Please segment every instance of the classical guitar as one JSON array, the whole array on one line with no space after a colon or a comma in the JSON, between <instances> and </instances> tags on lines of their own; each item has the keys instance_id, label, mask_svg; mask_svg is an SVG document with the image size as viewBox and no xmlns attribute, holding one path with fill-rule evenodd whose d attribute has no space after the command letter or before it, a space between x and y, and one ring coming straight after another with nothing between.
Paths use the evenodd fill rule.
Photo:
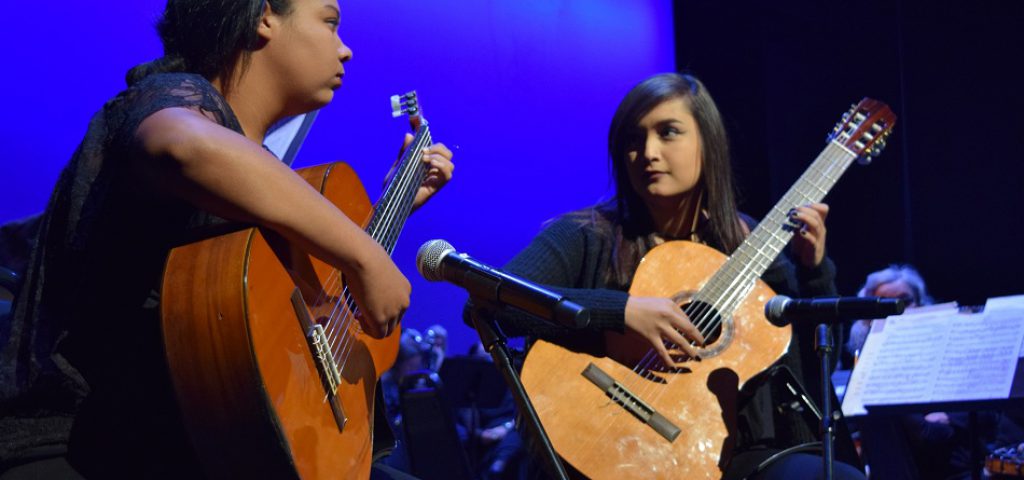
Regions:
<instances>
[{"instance_id":1,"label":"classical guitar","mask_svg":"<svg viewBox=\"0 0 1024 480\"><path fill-rule=\"evenodd\" d=\"M543 341L535 342L528 354L522 372L523 382L556 450L571 465L590 478L696 479L721 477L736 439L736 393L745 382L777 361L788 349L792 334L789 326L775 326L764 317L764 304L775 294L759 278L792 237L793 226L788 221L788 211L793 207L820 201L856 158L868 159L878 154L896 119L885 104L865 98L842 117L821 154L735 252L728 258L710 247L683 241L668 242L651 250L641 261L630 290L630 295L674 298L710 342L698 350L702 362L688 361L683 369L666 368L646 342L633 335L606 333L607 357L595 357Z\"/></svg>"},{"instance_id":2,"label":"classical guitar","mask_svg":"<svg viewBox=\"0 0 1024 480\"><path fill-rule=\"evenodd\" d=\"M365 333L354 316L355 306L340 272L263 228L250 228L175 248L169 256L163 280L161 310L165 349L175 390L193 444L210 478L367 478L372 463L375 389L379 376L393 364L397 355L400 331L378 340ZM403 155L376 206L372 206L359 179L346 164L337 163L301 169L296 171L391 253L412 207L415 194L426 175L421 149L431 144L430 129L420 116L415 92L391 99L396 116L408 112L415 130L414 139Z\"/></svg>"}]
</instances>

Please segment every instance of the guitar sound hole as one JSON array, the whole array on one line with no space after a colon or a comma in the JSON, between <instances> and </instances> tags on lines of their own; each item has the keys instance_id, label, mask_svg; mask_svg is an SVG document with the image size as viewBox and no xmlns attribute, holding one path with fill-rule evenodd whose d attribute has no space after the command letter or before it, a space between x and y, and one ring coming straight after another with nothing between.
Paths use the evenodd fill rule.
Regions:
<instances>
[{"instance_id":1,"label":"guitar sound hole","mask_svg":"<svg viewBox=\"0 0 1024 480\"><path fill-rule=\"evenodd\" d=\"M691 321L705 337L705 347L710 346L720 339L721 333L721 317L715 308L706 302L696 301L685 304L681 307Z\"/></svg>"}]
</instances>

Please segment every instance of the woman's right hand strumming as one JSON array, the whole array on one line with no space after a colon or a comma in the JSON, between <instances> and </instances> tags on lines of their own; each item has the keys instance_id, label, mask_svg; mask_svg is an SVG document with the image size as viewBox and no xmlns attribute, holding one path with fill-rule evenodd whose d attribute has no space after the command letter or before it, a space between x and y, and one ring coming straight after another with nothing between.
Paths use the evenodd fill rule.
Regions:
<instances>
[{"instance_id":1,"label":"woman's right hand strumming","mask_svg":"<svg viewBox=\"0 0 1024 480\"><path fill-rule=\"evenodd\" d=\"M673 367L681 365L672 359L672 352L664 345L665 340L675 345L684 353L691 358L697 358L697 351L686 338L695 341L699 345L703 345L705 339L678 305L672 299L657 297L640 297L630 296L625 307L625 325L649 342L666 366Z\"/></svg>"},{"instance_id":2,"label":"woman's right hand strumming","mask_svg":"<svg viewBox=\"0 0 1024 480\"><path fill-rule=\"evenodd\" d=\"M364 330L374 338L383 338L394 332L410 302L411 286L407 278L402 274L382 247L378 246L369 250L359 264L345 272L347 285L358 308L357 316Z\"/></svg>"}]
</instances>

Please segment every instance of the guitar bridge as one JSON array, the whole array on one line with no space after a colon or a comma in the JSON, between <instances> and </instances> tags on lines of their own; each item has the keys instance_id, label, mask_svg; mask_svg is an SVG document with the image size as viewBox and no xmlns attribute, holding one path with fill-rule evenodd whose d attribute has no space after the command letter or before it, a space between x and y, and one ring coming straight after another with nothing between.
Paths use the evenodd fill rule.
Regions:
<instances>
[{"instance_id":1,"label":"guitar bridge","mask_svg":"<svg viewBox=\"0 0 1024 480\"><path fill-rule=\"evenodd\" d=\"M339 430L343 432L347 419L337 394L342 378L335 361L325 332L322 326L313 322L306 307L299 289L295 287L290 299L303 332L306 332L306 338L324 388L326 392L325 400L329 402Z\"/></svg>"},{"instance_id":2,"label":"guitar bridge","mask_svg":"<svg viewBox=\"0 0 1024 480\"><path fill-rule=\"evenodd\" d=\"M332 395L336 394L339 385L341 381L341 376L329 347L325 331L321 325L318 324L313 326L312 330L308 334L307 339L319 369L327 390Z\"/></svg>"},{"instance_id":3,"label":"guitar bridge","mask_svg":"<svg viewBox=\"0 0 1024 480\"><path fill-rule=\"evenodd\" d=\"M604 392L610 398L671 443L682 433L680 428L671 422L655 409L644 402L627 388L615 380L609 375L591 362L581 374Z\"/></svg>"}]
</instances>

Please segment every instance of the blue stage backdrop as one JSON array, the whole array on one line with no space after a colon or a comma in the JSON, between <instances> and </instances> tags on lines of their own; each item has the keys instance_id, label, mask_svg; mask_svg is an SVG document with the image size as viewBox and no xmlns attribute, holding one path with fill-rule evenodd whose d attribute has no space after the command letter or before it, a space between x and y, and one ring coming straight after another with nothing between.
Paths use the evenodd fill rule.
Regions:
<instances>
[{"instance_id":1,"label":"blue stage backdrop","mask_svg":"<svg viewBox=\"0 0 1024 480\"><path fill-rule=\"evenodd\" d=\"M415 270L415 253L423 242L440 237L484 262L499 266L528 243L545 221L563 212L592 204L610 193L605 147L608 122L620 97L636 82L653 73L672 70L675 65L671 0L501 0L408 2L396 0L342 2L342 37L354 51L341 91L319 117L296 163L300 166L342 160L354 165L373 200L379 195L384 176L397 154L407 123L390 117L388 96L416 88L436 139L453 149L457 166L453 183L411 218L394 254L398 264L413 282L413 302L404 326L421 329L438 322L451 332L450 353L463 353L477 337L460 319L466 295L454 285L426 283ZM8 150L1 162L0 223L43 210L57 175L80 141L91 115L124 86L124 73L132 66L159 56L162 51L153 26L163 7L163 0L112 2L17 2L8 7L9 20L0 33L6 48L3 84L8 114L2 119L3 144Z\"/></svg>"}]
</instances>

